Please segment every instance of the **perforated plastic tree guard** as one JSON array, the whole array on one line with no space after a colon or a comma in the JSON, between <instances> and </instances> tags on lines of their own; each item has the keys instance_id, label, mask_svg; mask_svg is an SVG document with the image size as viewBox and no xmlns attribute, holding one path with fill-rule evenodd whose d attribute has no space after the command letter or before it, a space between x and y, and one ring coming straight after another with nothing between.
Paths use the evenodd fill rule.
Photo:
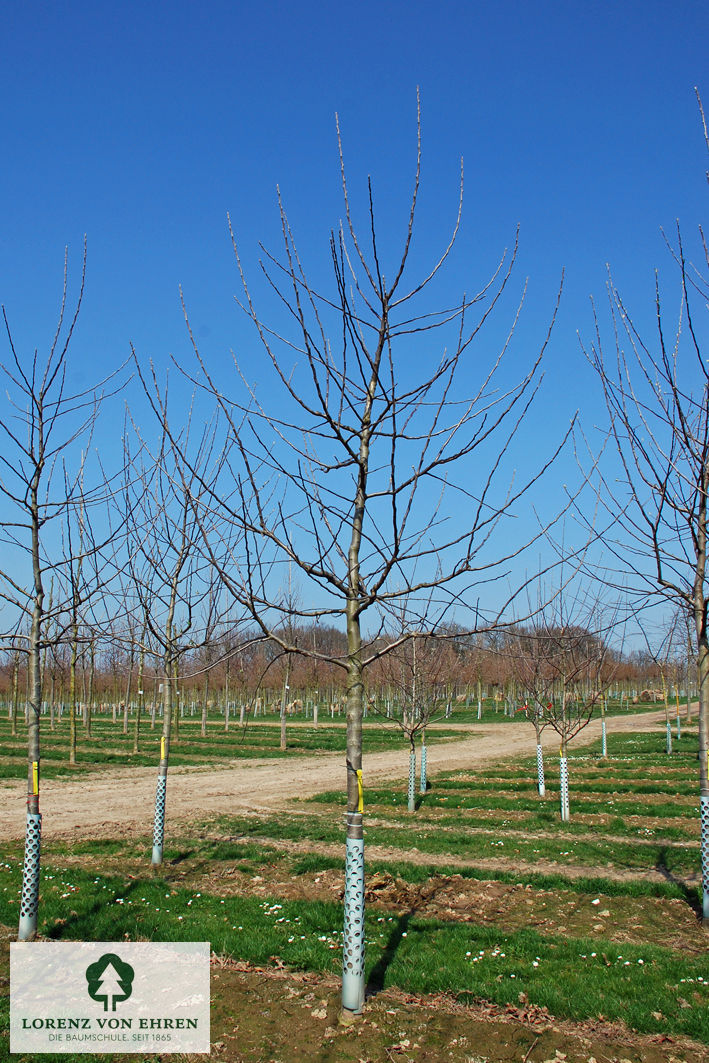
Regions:
<instances>
[{"instance_id":1,"label":"perforated plastic tree guard","mask_svg":"<svg viewBox=\"0 0 709 1063\"><path fill-rule=\"evenodd\" d=\"M672 737L671 726L669 721L667 721L666 726L666 752L669 756L672 752Z\"/></svg>"},{"instance_id":2,"label":"perforated plastic tree guard","mask_svg":"<svg viewBox=\"0 0 709 1063\"><path fill-rule=\"evenodd\" d=\"M701 857L702 877L703 899L703 919L709 921L709 796L701 795L700 800L701 834Z\"/></svg>"},{"instance_id":3,"label":"perforated plastic tree guard","mask_svg":"<svg viewBox=\"0 0 709 1063\"><path fill-rule=\"evenodd\" d=\"M568 766L567 757L560 757L560 789L561 811L561 820L568 821L570 817L569 812Z\"/></svg>"},{"instance_id":4,"label":"perforated plastic tree guard","mask_svg":"<svg viewBox=\"0 0 709 1063\"><path fill-rule=\"evenodd\" d=\"M420 787L420 793L425 795L427 788L427 748L425 744L422 744L421 751Z\"/></svg>"},{"instance_id":5,"label":"perforated plastic tree guard","mask_svg":"<svg viewBox=\"0 0 709 1063\"><path fill-rule=\"evenodd\" d=\"M409 764L408 793L408 800L407 802L409 811L414 811L415 807L415 787L416 765L416 755L414 750L410 751Z\"/></svg>"},{"instance_id":6,"label":"perforated plastic tree guard","mask_svg":"<svg viewBox=\"0 0 709 1063\"><path fill-rule=\"evenodd\" d=\"M607 756L607 744L606 725L606 721L604 717L602 720L602 756L605 757Z\"/></svg>"},{"instance_id":7,"label":"perforated plastic tree guard","mask_svg":"<svg viewBox=\"0 0 709 1063\"><path fill-rule=\"evenodd\" d=\"M541 744L537 744L536 751L537 772L538 778L538 792L540 796L545 796L545 784L544 767L542 747Z\"/></svg>"},{"instance_id":8,"label":"perforated plastic tree guard","mask_svg":"<svg viewBox=\"0 0 709 1063\"><path fill-rule=\"evenodd\" d=\"M154 821L153 838L152 861L152 865L157 865L162 864L166 795L166 789L167 777L163 775L159 775L157 780Z\"/></svg>"},{"instance_id":9,"label":"perforated plastic tree guard","mask_svg":"<svg viewBox=\"0 0 709 1063\"><path fill-rule=\"evenodd\" d=\"M364 839L346 838L343 957L342 1007L358 1015L363 1008L365 987L364 978L365 915L364 894Z\"/></svg>"},{"instance_id":10,"label":"perforated plastic tree guard","mask_svg":"<svg viewBox=\"0 0 709 1063\"><path fill-rule=\"evenodd\" d=\"M22 942L30 939L36 934L39 894L41 833L41 825L42 817L40 813L28 813L26 821L26 837L18 937Z\"/></svg>"}]
</instances>

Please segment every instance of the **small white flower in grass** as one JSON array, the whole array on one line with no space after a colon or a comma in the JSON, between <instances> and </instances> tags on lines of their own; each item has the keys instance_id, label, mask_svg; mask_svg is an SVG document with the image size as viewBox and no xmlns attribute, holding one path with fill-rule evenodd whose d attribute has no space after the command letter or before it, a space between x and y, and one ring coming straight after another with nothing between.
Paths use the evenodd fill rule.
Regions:
<instances>
[{"instance_id":1,"label":"small white flower in grass","mask_svg":"<svg viewBox=\"0 0 709 1063\"><path fill-rule=\"evenodd\" d=\"M644 960L641 958L636 962L640 965L644 965Z\"/></svg>"},{"instance_id":2,"label":"small white flower in grass","mask_svg":"<svg viewBox=\"0 0 709 1063\"><path fill-rule=\"evenodd\" d=\"M539 966L539 962L535 960L532 964L533 967L536 968Z\"/></svg>"}]
</instances>

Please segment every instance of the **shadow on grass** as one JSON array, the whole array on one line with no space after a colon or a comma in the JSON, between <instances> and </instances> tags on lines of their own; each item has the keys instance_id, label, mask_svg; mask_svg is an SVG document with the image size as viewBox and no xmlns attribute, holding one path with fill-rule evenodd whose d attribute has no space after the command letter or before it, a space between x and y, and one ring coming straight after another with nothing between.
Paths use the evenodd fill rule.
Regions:
<instances>
[{"instance_id":1,"label":"shadow on grass","mask_svg":"<svg viewBox=\"0 0 709 1063\"><path fill-rule=\"evenodd\" d=\"M387 971L391 965L404 935L408 930L411 919L416 911L412 909L395 918L387 941L381 956L370 973L367 983L366 996L371 997L381 992L384 988Z\"/></svg>"},{"instance_id":2,"label":"shadow on grass","mask_svg":"<svg viewBox=\"0 0 709 1063\"><path fill-rule=\"evenodd\" d=\"M691 907L697 917L702 919L702 904L698 888L689 886L672 871L669 867L667 861L668 848L664 846L660 848L657 860L655 864L655 868L667 882L672 884L681 891L687 904Z\"/></svg>"},{"instance_id":3,"label":"shadow on grass","mask_svg":"<svg viewBox=\"0 0 709 1063\"><path fill-rule=\"evenodd\" d=\"M93 937L93 929L97 917L105 912L106 906L106 899L97 898L80 912L70 911L67 918L57 917L52 924L42 929L42 936L50 940L59 940L63 939L91 941ZM122 893L122 903L129 899L143 884L138 880L125 883Z\"/></svg>"}]
</instances>

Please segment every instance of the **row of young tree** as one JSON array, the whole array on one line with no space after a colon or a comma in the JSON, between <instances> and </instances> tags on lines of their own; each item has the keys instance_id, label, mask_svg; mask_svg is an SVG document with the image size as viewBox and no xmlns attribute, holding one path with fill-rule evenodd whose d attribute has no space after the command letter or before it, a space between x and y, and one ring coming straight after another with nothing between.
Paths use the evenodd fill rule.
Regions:
<instances>
[{"instance_id":1,"label":"row of young tree","mask_svg":"<svg viewBox=\"0 0 709 1063\"><path fill-rule=\"evenodd\" d=\"M3 367L9 404L3 417L3 631L7 648L22 645L29 674L27 828L20 925L22 939L36 934L40 851L40 730L44 652L53 645L69 646L70 702L75 703L80 656L96 640L112 638L137 655L140 675L148 653L161 664L164 712L155 812L153 862L161 862L174 693L188 656L208 675L211 653L232 630L251 632L234 656L267 642L291 662L299 657L341 673L347 724L346 784L347 788L343 1011L358 1014L364 999L364 875L362 731L367 675L402 648L496 633L511 626L527 661L540 660L523 678L528 689L547 682L543 660L563 659L576 636L564 634L562 654L547 619L529 644L536 615L551 616L583 574L643 603L658 595L691 621L698 668L704 916L709 919L709 785L707 775L709 655L706 608L706 504L709 485L709 377L693 312L694 297L705 303L707 274L688 266L680 233L672 248L680 281L683 325L667 341L663 305L657 292L658 341L643 343L612 283L609 292L615 351L606 357L600 322L588 358L600 378L623 476L622 489L608 479L598 453L551 517L517 524L528 531L510 538L507 525L547 476L575 432L575 418L525 478L512 473L522 433L541 383L541 368L557 309L520 378L508 368L523 296L496 354L485 348L484 331L509 292L518 243L486 282L454 304L441 284L461 223L463 180L449 238L434 261L422 269L413 248L421 170L420 118L413 188L398 258L380 246L371 181L365 197L365 223L358 228L338 130L345 221L330 237L331 290L308 280L281 200L282 255L264 253L261 266L277 307L271 321L258 310L230 223L243 307L264 358L235 355L232 378L221 379L199 347L182 300L194 363L178 368L195 392L192 406L167 388L152 365L132 350L129 369L154 417L152 429L133 410L124 421L120 461L101 442L100 406L125 384L126 366L96 387L72 389L68 355L83 296L86 255L74 311L69 314L67 270L57 331L46 358L18 351L6 316L9 356ZM571 512L589 529L582 542L540 566L536 556ZM619 572L590 568L589 543L602 539ZM584 490L593 482L609 520L591 520ZM329 629L340 621L344 634L330 643L306 638L315 625ZM581 626L606 640L614 612ZM272 377L261 390L250 379L268 371ZM520 559L535 552L531 578Z\"/></svg>"},{"instance_id":2,"label":"row of young tree","mask_svg":"<svg viewBox=\"0 0 709 1063\"><path fill-rule=\"evenodd\" d=\"M183 701L222 708L226 702L276 702L287 682L291 701L341 702L345 692L344 676L331 662L285 653L271 640L256 640L253 631L232 632L196 650L186 649L180 658L177 689ZM74 663L74 699L82 705L125 708L136 706L141 691L146 699L155 701L164 677L158 648L148 640L131 646L129 630L120 632L114 642L104 629L101 643L83 628L74 662L71 639L56 643L49 632L41 663L44 703L69 704ZM435 645L436 672L435 691L436 700L475 703L478 698L519 699L525 685L523 677L536 666L542 648L551 649L551 637L537 640L534 624L480 635L451 637L444 642L426 636L418 642ZM652 701L664 687L670 697L694 687L696 664L693 654L654 654L644 649L625 652L621 643L589 629L590 644L604 657L603 674L611 678L612 697L629 702L648 691ZM0 653L0 701L23 710L28 696L29 674L25 641L18 639L16 647ZM321 626L303 626L299 629L298 642L325 654L327 647L346 653L345 633L333 627L324 636ZM381 659L367 672L366 696L381 698L392 688L389 670ZM581 632L555 628L559 645Z\"/></svg>"}]
</instances>

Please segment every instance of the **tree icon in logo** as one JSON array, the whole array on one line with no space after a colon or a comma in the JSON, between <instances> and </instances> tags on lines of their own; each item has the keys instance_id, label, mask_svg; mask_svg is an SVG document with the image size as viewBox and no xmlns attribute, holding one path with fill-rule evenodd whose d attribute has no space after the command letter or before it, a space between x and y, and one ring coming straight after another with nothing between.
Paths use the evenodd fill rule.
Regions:
<instances>
[{"instance_id":1,"label":"tree icon in logo","mask_svg":"<svg viewBox=\"0 0 709 1063\"><path fill-rule=\"evenodd\" d=\"M117 1002L126 1001L131 995L134 976L134 969L115 954L107 953L102 956L87 968L85 973L88 985L88 993L91 998L97 1001L103 1001L105 1011L115 1011Z\"/></svg>"}]
</instances>

